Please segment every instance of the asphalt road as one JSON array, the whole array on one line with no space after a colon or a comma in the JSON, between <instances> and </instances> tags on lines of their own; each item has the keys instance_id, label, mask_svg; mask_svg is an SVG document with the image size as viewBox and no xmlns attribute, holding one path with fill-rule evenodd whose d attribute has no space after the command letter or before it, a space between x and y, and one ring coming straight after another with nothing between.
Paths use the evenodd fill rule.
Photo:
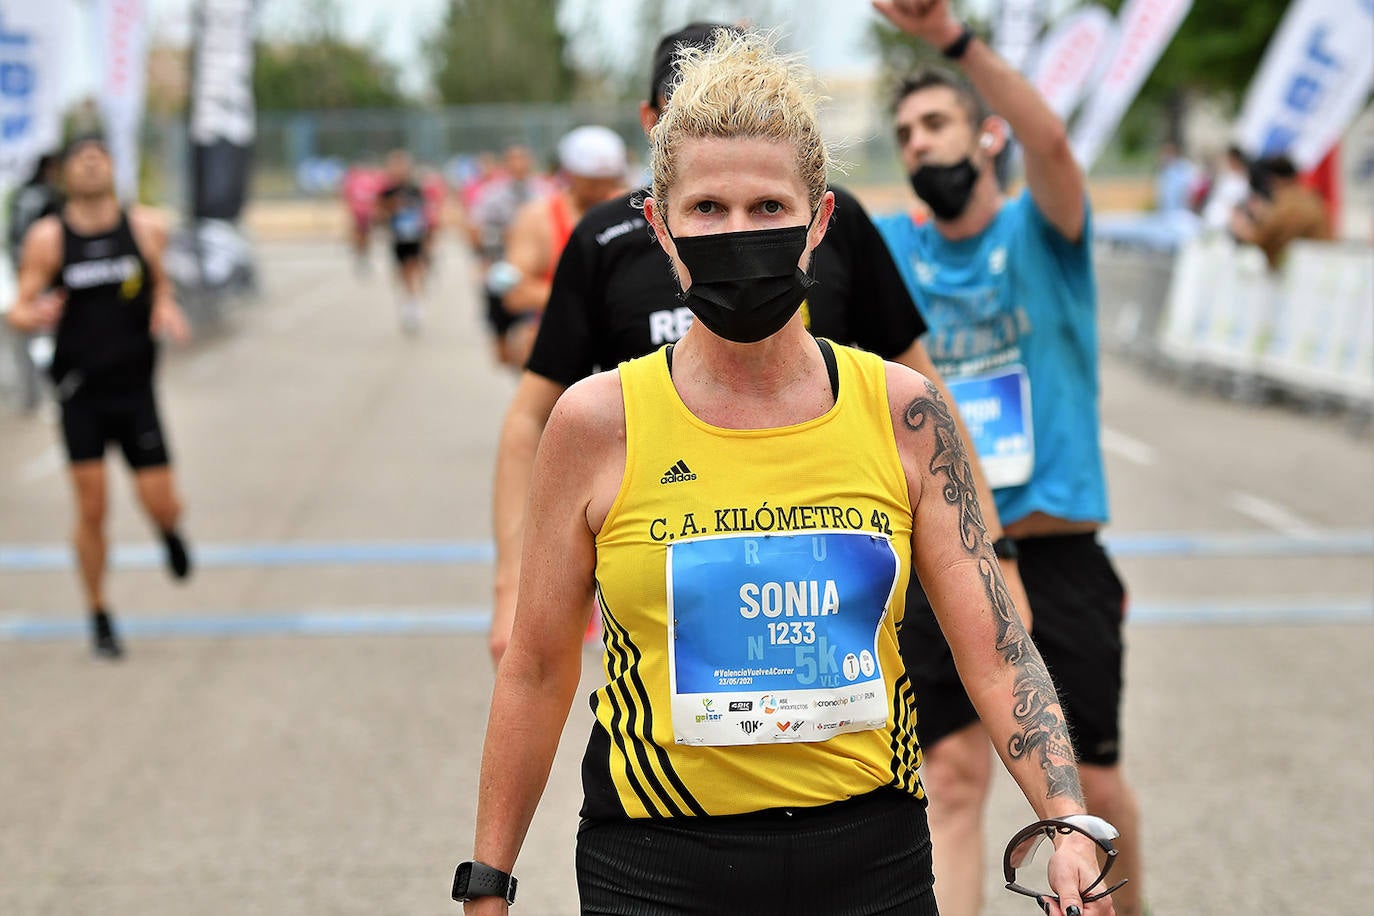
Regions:
<instances>
[{"instance_id":1,"label":"asphalt road","mask_svg":"<svg viewBox=\"0 0 1374 916\"><path fill-rule=\"evenodd\" d=\"M483 635L490 594L489 491L497 429L514 381L491 360L463 254L445 249L429 298L426 332L412 339L399 334L382 251L371 277L358 278L334 243L286 242L263 248L264 299L231 312L222 330L167 358L161 375L165 414L201 568L186 587L167 581L119 465L113 461L111 603L126 624L130 656L115 666L88 657L75 578L65 549L70 501L51 411L28 418L0 409L0 913L29 914L412 914L456 912L447 895L453 865L470 854L475 782L491 679ZM1156 914L1367 913L1374 882L1374 444L1337 417L1231 402L1109 357L1103 368L1104 424L1115 521L1107 532L1132 592L1124 757L1143 803L1149 894ZM571 857L580 792L576 769L591 716L579 702L521 862L521 913L576 913ZM990 811L989 853L1031 814L1005 777ZM1001 890L989 855L988 914L1031 914L1031 904ZM600 669L589 652L585 693Z\"/></svg>"}]
</instances>

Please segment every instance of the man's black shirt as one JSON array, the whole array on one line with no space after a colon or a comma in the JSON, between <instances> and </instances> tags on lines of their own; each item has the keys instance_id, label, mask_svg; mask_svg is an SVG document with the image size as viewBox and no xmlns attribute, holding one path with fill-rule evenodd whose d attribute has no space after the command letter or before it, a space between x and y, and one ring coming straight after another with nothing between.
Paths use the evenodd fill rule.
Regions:
<instances>
[{"instance_id":1,"label":"man's black shirt","mask_svg":"<svg viewBox=\"0 0 1374 916\"><path fill-rule=\"evenodd\" d=\"M598 371L646 354L680 338L692 321L691 312L675 297L680 287L638 204L648 192L640 190L592 208L576 226L558 263L550 296L527 369L566 387ZM818 282L802 306L808 329L815 335L867 349L887 359L903 353L927 330L882 239L858 201L844 191L833 187L836 203L833 219L817 252L814 273Z\"/></svg>"}]
</instances>

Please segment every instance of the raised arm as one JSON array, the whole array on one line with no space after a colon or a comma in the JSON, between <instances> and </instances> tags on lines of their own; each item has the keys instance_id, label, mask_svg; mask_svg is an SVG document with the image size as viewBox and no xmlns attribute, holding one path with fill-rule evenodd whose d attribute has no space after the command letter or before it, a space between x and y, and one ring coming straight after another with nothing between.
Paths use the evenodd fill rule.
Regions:
<instances>
[{"instance_id":1,"label":"raised arm","mask_svg":"<svg viewBox=\"0 0 1374 916\"><path fill-rule=\"evenodd\" d=\"M17 296L6 314L6 321L17 330L28 333L47 329L55 326L61 315L65 297L62 292L47 292L58 279L62 260L62 231L60 221L55 217L46 217L34 222L24 237L18 269Z\"/></svg>"},{"instance_id":2,"label":"raised arm","mask_svg":"<svg viewBox=\"0 0 1374 916\"><path fill-rule=\"evenodd\" d=\"M510 646L499 667L490 712L479 786L474 860L511 873L546 781L581 672L581 641L591 606L595 564L594 538L617 491L624 466L624 419L616 373L605 373L573 386L555 407L541 441L535 465L522 563L519 599ZM501 898L485 898L465 905L468 914L504 913L507 905Z\"/></svg>"},{"instance_id":3,"label":"raised arm","mask_svg":"<svg viewBox=\"0 0 1374 916\"><path fill-rule=\"evenodd\" d=\"M1025 78L981 40L972 41L957 62L990 110L1007 121L1024 152L1027 184L1040 212L1068 241L1078 242L1084 228L1086 191L1083 175L1072 153L1064 125ZM956 42L964 26L954 15L947 0L874 0L873 6L900 30L922 39L941 51Z\"/></svg>"},{"instance_id":4,"label":"raised arm","mask_svg":"<svg viewBox=\"0 0 1374 916\"><path fill-rule=\"evenodd\" d=\"M890 366L888 376L894 428L913 500L913 562L952 650L961 679L1003 761L1039 817L1059 817L1086 812L1077 768L1057 694L1044 664L1019 617L996 561L973 487L971 467L948 404L934 385L921 376ZM1083 906L1079 892L1097 877L1095 846L1076 835L1061 841L1051 866L1051 882L1063 906ZM1111 914L1109 899L1086 906L1085 914Z\"/></svg>"}]
</instances>

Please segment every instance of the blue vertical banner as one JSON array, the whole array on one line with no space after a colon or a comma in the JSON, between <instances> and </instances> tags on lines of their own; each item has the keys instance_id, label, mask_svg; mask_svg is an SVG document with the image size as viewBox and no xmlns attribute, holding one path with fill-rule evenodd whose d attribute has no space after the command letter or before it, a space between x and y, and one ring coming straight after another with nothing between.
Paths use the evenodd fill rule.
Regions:
<instances>
[{"instance_id":1,"label":"blue vertical banner","mask_svg":"<svg viewBox=\"0 0 1374 916\"><path fill-rule=\"evenodd\" d=\"M64 42L62 5L31 0L0 0L0 190L23 184L30 176L37 160L43 153L55 150L61 143L61 85Z\"/></svg>"}]
</instances>

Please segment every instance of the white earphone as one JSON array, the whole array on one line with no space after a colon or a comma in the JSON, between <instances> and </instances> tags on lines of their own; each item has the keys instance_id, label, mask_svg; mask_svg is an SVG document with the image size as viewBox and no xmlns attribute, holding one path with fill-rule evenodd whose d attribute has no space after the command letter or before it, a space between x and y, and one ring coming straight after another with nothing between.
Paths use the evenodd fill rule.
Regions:
<instances>
[{"instance_id":1,"label":"white earphone","mask_svg":"<svg viewBox=\"0 0 1374 916\"><path fill-rule=\"evenodd\" d=\"M994 142L993 136L989 133L985 133L981 135L979 142L979 147L986 150L992 146Z\"/></svg>"}]
</instances>

